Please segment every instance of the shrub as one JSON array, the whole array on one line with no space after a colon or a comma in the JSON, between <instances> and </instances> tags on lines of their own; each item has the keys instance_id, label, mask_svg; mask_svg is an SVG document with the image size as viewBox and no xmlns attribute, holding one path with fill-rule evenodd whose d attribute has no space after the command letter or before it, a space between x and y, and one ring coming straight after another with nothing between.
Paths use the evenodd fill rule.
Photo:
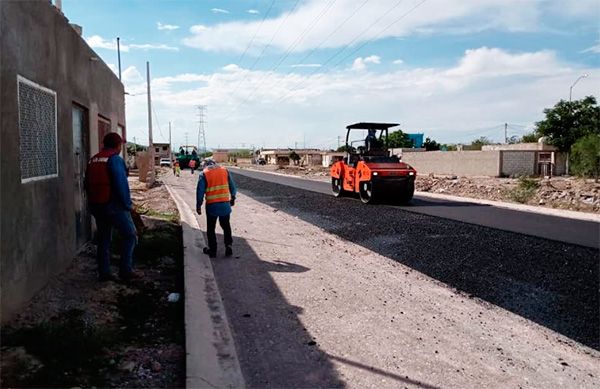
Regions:
<instances>
[{"instance_id":1,"label":"shrub","mask_svg":"<svg viewBox=\"0 0 600 389\"><path fill-rule=\"evenodd\" d=\"M571 166L571 170L574 174L585 177L594 177L598 178L600 174L600 135L596 134L590 134L581 138L572 146L570 158Z\"/></svg>"},{"instance_id":2,"label":"shrub","mask_svg":"<svg viewBox=\"0 0 600 389\"><path fill-rule=\"evenodd\" d=\"M526 203L533 198L540 184L535 180L531 178L525 176L521 176L518 183L517 187L509 192L509 198L514 201L521 203Z\"/></svg>"}]
</instances>

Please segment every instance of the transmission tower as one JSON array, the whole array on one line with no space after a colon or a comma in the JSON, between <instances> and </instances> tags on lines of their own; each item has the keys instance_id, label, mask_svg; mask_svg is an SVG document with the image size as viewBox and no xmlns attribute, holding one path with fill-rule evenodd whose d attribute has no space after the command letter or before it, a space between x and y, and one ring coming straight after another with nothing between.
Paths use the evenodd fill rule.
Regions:
<instances>
[{"instance_id":1,"label":"transmission tower","mask_svg":"<svg viewBox=\"0 0 600 389\"><path fill-rule=\"evenodd\" d=\"M198 122L199 126L198 131L198 141L197 146L199 151L202 144L202 152L205 153L207 152L205 130L207 105L198 105Z\"/></svg>"}]
</instances>

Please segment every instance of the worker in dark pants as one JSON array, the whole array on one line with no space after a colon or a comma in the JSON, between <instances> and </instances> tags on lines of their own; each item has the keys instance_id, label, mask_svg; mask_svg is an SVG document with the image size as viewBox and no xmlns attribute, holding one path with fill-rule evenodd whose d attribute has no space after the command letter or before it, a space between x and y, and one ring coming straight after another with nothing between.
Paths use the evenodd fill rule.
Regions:
<instances>
[{"instance_id":1,"label":"worker in dark pants","mask_svg":"<svg viewBox=\"0 0 600 389\"><path fill-rule=\"evenodd\" d=\"M120 156L123 141L120 135L116 133L108 133L103 140L104 148L90 159L86 171L85 184L91 213L95 218L97 229L97 258L99 277L100 281L115 281L110 269L110 250L113 226L119 231L122 241L121 259L119 275L122 280L127 281L138 276L133 271L133 252L137 242L137 232L131 214L133 208L127 176L127 169L124 161Z\"/></svg>"},{"instance_id":2,"label":"worker in dark pants","mask_svg":"<svg viewBox=\"0 0 600 389\"><path fill-rule=\"evenodd\" d=\"M225 168L218 165L212 160L207 160L204 169L200 174L197 186L197 214L202 215L202 203L206 196L206 209L207 229L208 247L204 247L204 253L215 259L217 251L216 227L217 219L224 233L225 255L230 256L233 254L232 247L233 242L230 221L231 207L235 204L236 188L231 176Z\"/></svg>"}]
</instances>

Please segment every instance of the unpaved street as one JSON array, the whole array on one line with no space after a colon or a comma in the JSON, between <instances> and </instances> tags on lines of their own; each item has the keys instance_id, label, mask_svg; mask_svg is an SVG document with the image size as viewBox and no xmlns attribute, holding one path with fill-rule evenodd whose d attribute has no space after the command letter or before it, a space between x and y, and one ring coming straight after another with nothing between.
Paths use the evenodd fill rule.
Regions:
<instances>
[{"instance_id":1,"label":"unpaved street","mask_svg":"<svg viewBox=\"0 0 600 389\"><path fill-rule=\"evenodd\" d=\"M391 214L378 206L368 208L351 199L336 198L235 175L240 191L233 216L235 257L227 259L220 256L212 262L232 330L245 381L249 387L423 387L427 388L534 387L595 387L600 377L600 355L598 349L597 250L396 210ZM167 179L194 209L196 176L184 171L180 179Z\"/></svg>"}]
</instances>

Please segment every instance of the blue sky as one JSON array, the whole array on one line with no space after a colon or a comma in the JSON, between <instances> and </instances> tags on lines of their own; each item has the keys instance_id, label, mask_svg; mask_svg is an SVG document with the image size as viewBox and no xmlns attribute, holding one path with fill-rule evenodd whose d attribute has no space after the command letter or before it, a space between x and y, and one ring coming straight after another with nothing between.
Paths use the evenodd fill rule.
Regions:
<instances>
[{"instance_id":1,"label":"blue sky","mask_svg":"<svg viewBox=\"0 0 600 389\"><path fill-rule=\"evenodd\" d=\"M174 145L197 137L197 104L207 104L207 142L209 147L278 146L337 147L337 135L343 135L345 125L357 121L398 121L406 132L422 132L441 142L467 142L481 135L501 141L505 122L509 122L511 134L520 135L542 118L542 109L568 97L570 85L582 74L589 74L573 90L573 98L598 94L600 82L600 2L596 0L559 1L549 0L245 0L235 1L63 0L63 11L71 22L82 25L85 38L111 68L116 69L115 37L121 37L123 77L127 92L127 125L129 137L146 143L145 61L151 62L156 140L166 137L169 120L173 123Z\"/></svg>"}]
</instances>

